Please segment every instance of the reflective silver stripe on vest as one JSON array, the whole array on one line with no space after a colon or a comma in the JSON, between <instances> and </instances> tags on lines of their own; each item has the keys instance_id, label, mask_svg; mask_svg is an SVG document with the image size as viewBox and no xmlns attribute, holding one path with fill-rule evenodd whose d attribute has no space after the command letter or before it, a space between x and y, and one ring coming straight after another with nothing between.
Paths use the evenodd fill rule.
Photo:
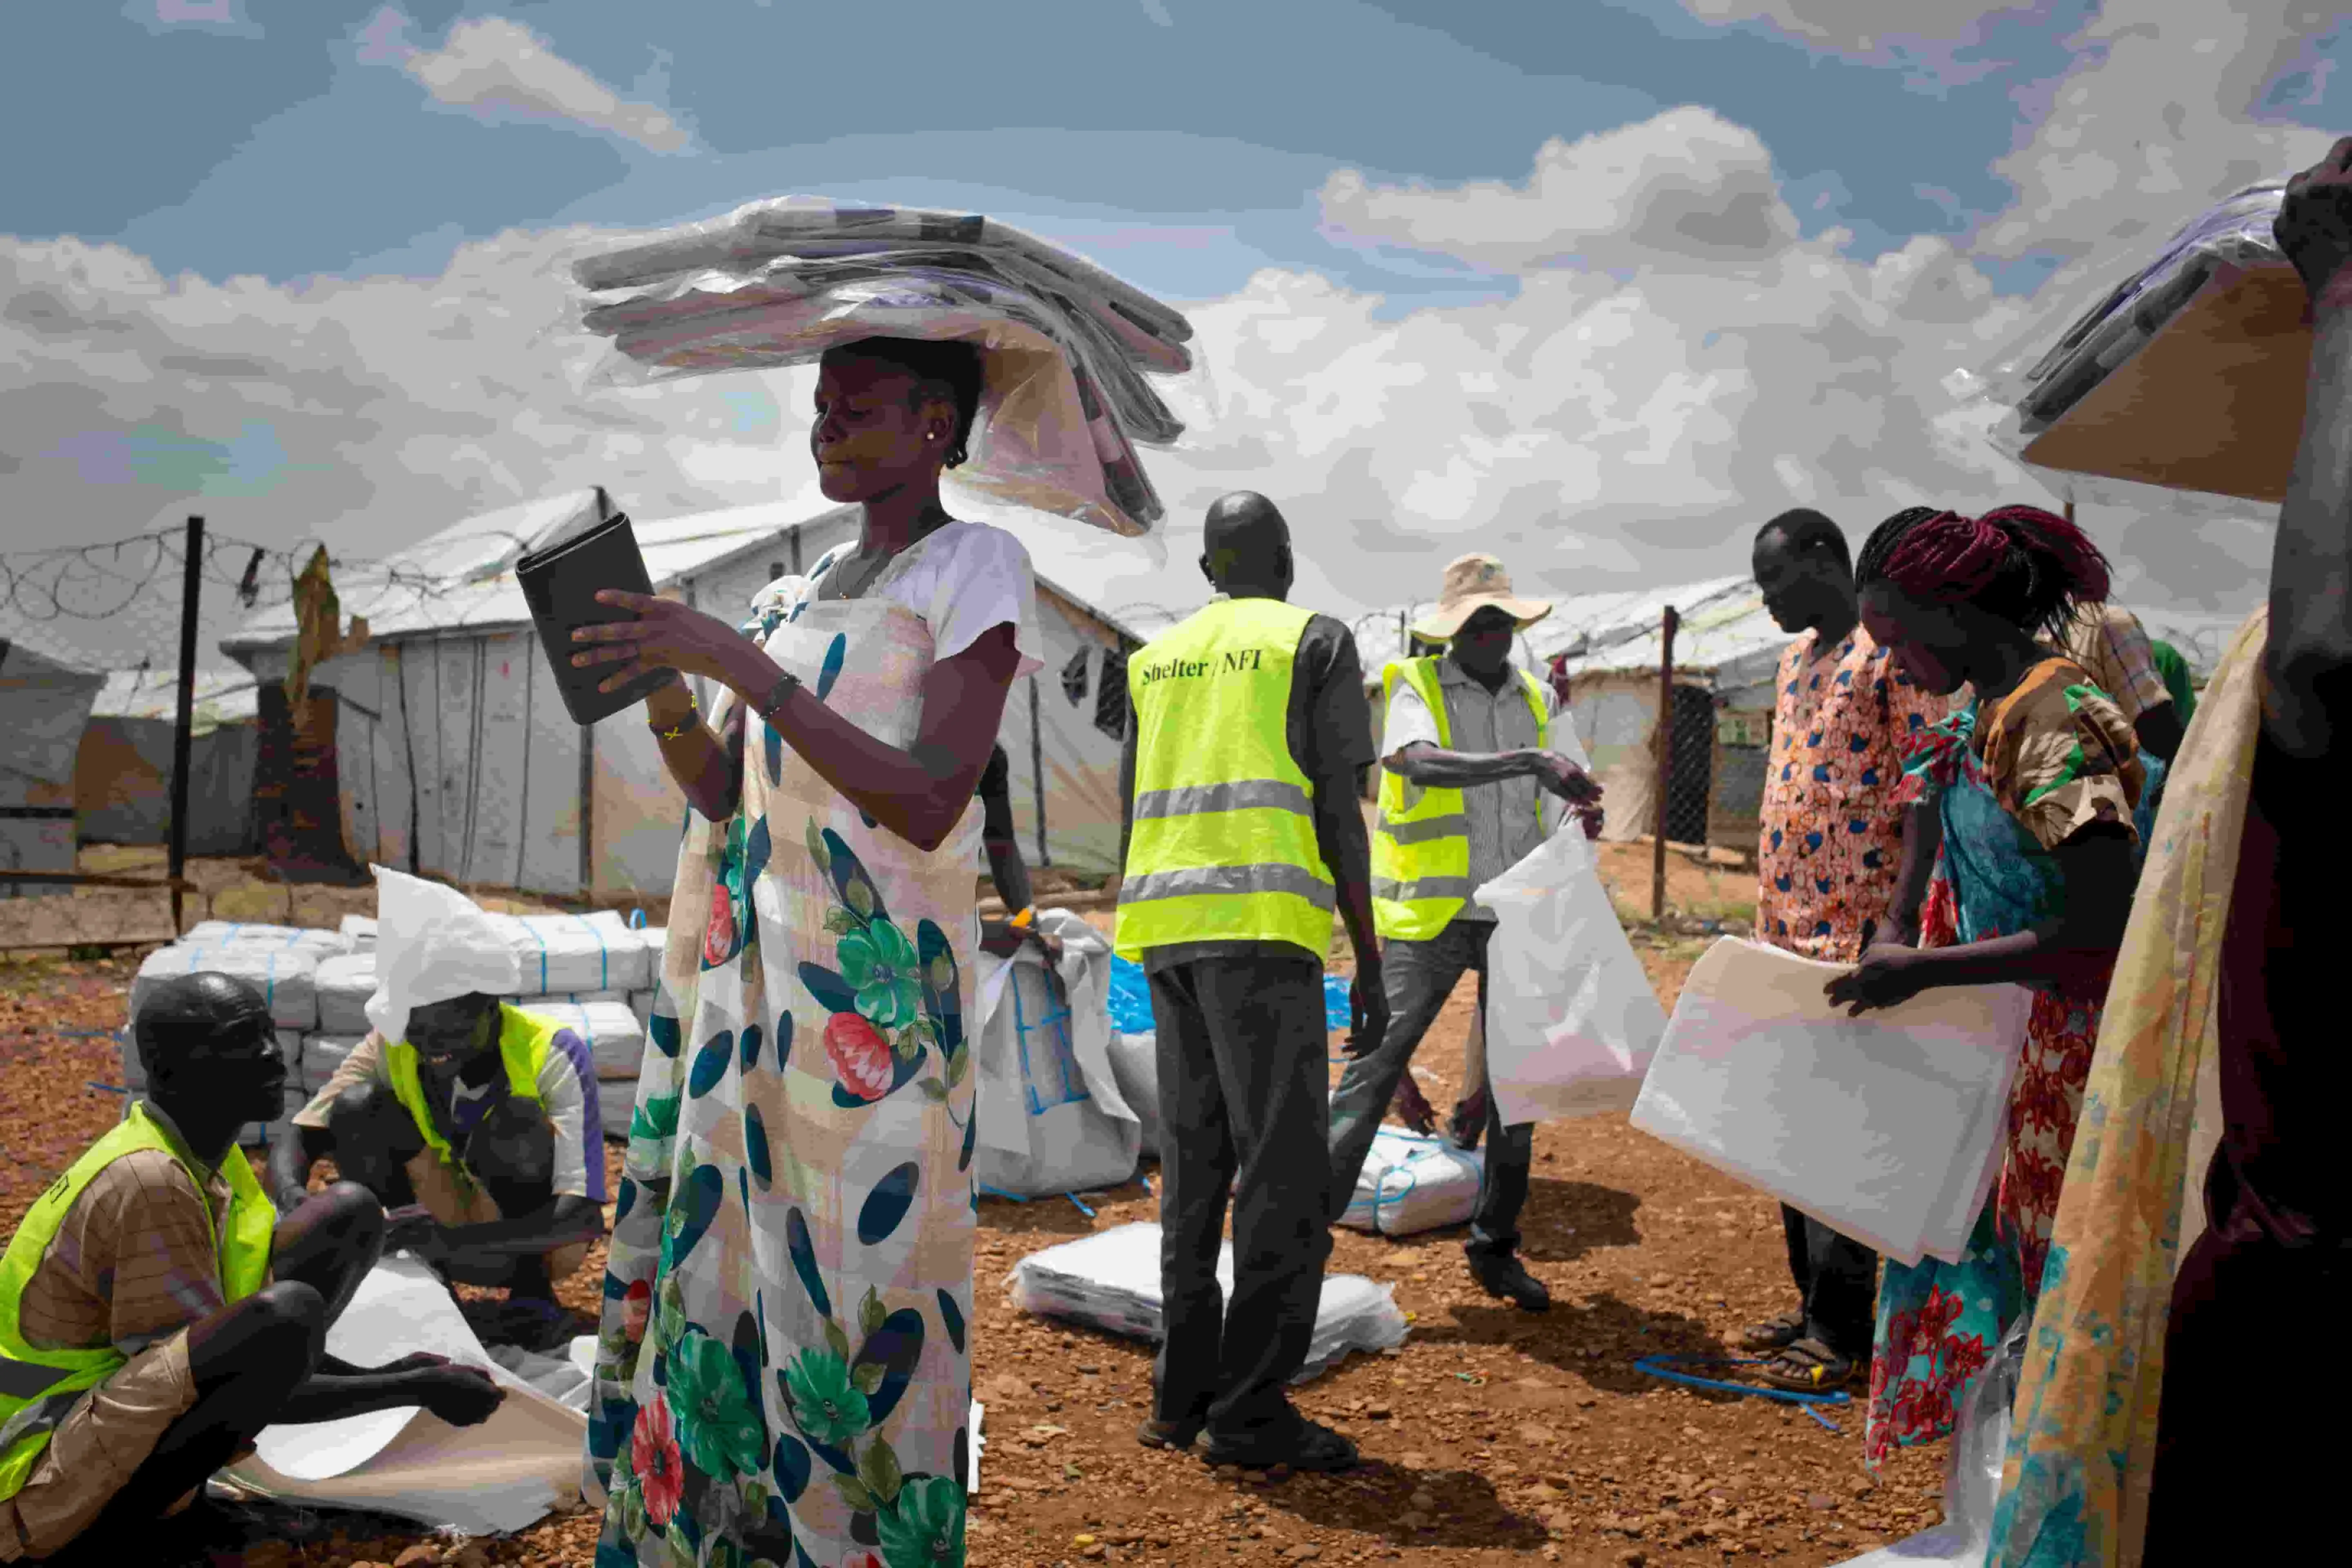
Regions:
<instances>
[{"instance_id":1,"label":"reflective silver stripe on vest","mask_svg":"<svg viewBox=\"0 0 2352 1568\"><path fill-rule=\"evenodd\" d=\"M1412 902L1425 900L1450 899L1469 900L1475 889L1474 883L1466 877L1435 877L1409 881L1376 878L1370 882L1373 898L1396 902Z\"/></svg>"},{"instance_id":2,"label":"reflective silver stripe on vest","mask_svg":"<svg viewBox=\"0 0 2352 1568\"><path fill-rule=\"evenodd\" d=\"M1402 823L1392 823L1384 816L1380 820L1378 831L1398 845L1416 844L1453 837L1466 837L1469 830L1465 814L1450 814Z\"/></svg>"},{"instance_id":3,"label":"reflective silver stripe on vest","mask_svg":"<svg viewBox=\"0 0 2352 1568\"><path fill-rule=\"evenodd\" d=\"M68 1371L39 1363L24 1362L0 1355L0 1397L20 1401L36 1399L58 1383L72 1375Z\"/></svg>"},{"instance_id":4,"label":"reflective silver stripe on vest","mask_svg":"<svg viewBox=\"0 0 2352 1568\"><path fill-rule=\"evenodd\" d=\"M1188 868L1152 873L1129 879L1121 888L1119 901L1122 906L1177 897L1295 894L1326 911L1336 908L1335 888L1305 868L1273 862L1249 865Z\"/></svg>"},{"instance_id":5,"label":"reflective silver stripe on vest","mask_svg":"<svg viewBox=\"0 0 2352 1568\"><path fill-rule=\"evenodd\" d=\"M1166 818L1255 808L1279 809L1303 816L1311 816L1311 802L1304 788L1277 780L1248 780L1214 784L1185 786L1143 792L1137 796L1133 815L1135 820Z\"/></svg>"}]
</instances>

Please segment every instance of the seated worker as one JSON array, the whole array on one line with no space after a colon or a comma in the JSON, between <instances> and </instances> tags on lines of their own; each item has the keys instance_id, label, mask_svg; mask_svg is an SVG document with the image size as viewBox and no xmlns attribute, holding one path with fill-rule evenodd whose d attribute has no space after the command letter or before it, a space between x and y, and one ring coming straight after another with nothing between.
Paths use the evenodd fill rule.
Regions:
<instances>
[{"instance_id":1,"label":"seated worker","mask_svg":"<svg viewBox=\"0 0 2352 1568\"><path fill-rule=\"evenodd\" d=\"M982 921L981 950L999 957L1009 957L1025 942L1034 942L1044 952L1049 972L1057 970L1062 948L1060 940L1037 929L1030 883L1018 844L1011 804L1008 757L1001 744L994 746L976 791L983 810L983 847L992 881L1004 906L1006 919Z\"/></svg>"},{"instance_id":2,"label":"seated worker","mask_svg":"<svg viewBox=\"0 0 2352 1568\"><path fill-rule=\"evenodd\" d=\"M279 1137L269 1163L280 1208L300 1202L314 1162L331 1153L341 1175L369 1190L391 1215L384 1247L414 1253L455 1283L508 1289L515 1325L492 1331L537 1350L571 1334L569 1317L553 1301L553 1281L578 1269L590 1242L604 1234L604 1159L593 1060L579 1036L552 1020L498 1001L520 987L520 961L480 910L454 889L379 868L378 991L367 1005L373 1028Z\"/></svg>"},{"instance_id":3,"label":"seated worker","mask_svg":"<svg viewBox=\"0 0 2352 1568\"><path fill-rule=\"evenodd\" d=\"M213 1472L251 1452L253 1436L271 1424L320 1422L399 1406L421 1406L457 1426L487 1420L504 1396L486 1373L423 1355L365 1371L323 1354L326 1333L377 1259L384 1224L377 1204L360 1187L342 1182L276 1215L235 1139L242 1126L280 1114L286 1071L264 996L241 981L210 973L174 977L157 989L132 1024L149 1086L118 1126L93 1143L31 1206L0 1259L0 1563L110 1564L181 1561L220 1522L208 1507L179 1518ZM179 1535L184 1551L159 1550L158 1521Z\"/></svg>"}]
</instances>

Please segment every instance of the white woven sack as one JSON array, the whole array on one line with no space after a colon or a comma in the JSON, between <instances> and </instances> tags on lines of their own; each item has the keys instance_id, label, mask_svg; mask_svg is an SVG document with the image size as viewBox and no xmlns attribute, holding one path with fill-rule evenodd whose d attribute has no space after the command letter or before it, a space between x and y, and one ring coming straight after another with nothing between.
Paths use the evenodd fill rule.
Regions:
<instances>
[{"instance_id":1,"label":"white woven sack","mask_svg":"<svg viewBox=\"0 0 2352 1568\"><path fill-rule=\"evenodd\" d=\"M1140 1153L1157 1160L1160 1154L1160 1126L1155 1033L1125 1034L1114 1031L1109 1035L1108 1056L1120 1096L1138 1119L1140 1128Z\"/></svg>"},{"instance_id":2,"label":"white woven sack","mask_svg":"<svg viewBox=\"0 0 2352 1568\"><path fill-rule=\"evenodd\" d=\"M1390 1236L1403 1236L1467 1223L1475 1209L1483 1169L1483 1151L1462 1151L1443 1140L1415 1136L1401 1129L1384 1126L1379 1130L1357 1180L1352 1198L1339 1222L1349 1227Z\"/></svg>"}]
</instances>

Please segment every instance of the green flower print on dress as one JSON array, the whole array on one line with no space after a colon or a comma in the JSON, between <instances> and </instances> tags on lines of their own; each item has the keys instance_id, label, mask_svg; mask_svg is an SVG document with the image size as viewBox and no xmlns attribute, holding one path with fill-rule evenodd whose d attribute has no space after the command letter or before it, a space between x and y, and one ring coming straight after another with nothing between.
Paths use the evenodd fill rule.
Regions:
<instances>
[{"instance_id":1,"label":"green flower print on dress","mask_svg":"<svg viewBox=\"0 0 2352 1568\"><path fill-rule=\"evenodd\" d=\"M842 935L837 951L841 974L856 995L856 1011L881 1029L894 1030L914 1022L923 1014L923 997L919 959L913 943L887 919L874 919L862 929Z\"/></svg>"},{"instance_id":2,"label":"green flower print on dress","mask_svg":"<svg viewBox=\"0 0 2352 1568\"><path fill-rule=\"evenodd\" d=\"M867 1396L853 1382L845 1358L832 1350L804 1349L785 1373L786 1390L794 1418L808 1439L827 1447L846 1448L853 1438L866 1430L870 1420Z\"/></svg>"},{"instance_id":3,"label":"green flower print on dress","mask_svg":"<svg viewBox=\"0 0 2352 1568\"><path fill-rule=\"evenodd\" d=\"M678 1429L679 1446L694 1467L703 1474L722 1480L763 1471L766 1463L767 1441L764 1424L743 1381L739 1363L722 1342L690 1327L667 1366L667 1394Z\"/></svg>"},{"instance_id":4,"label":"green flower print on dress","mask_svg":"<svg viewBox=\"0 0 2352 1568\"><path fill-rule=\"evenodd\" d=\"M961 1487L951 1479L935 1477L907 1479L892 1504L877 1511L876 1521L886 1568L956 1568L964 1563L965 1508Z\"/></svg>"}]
</instances>

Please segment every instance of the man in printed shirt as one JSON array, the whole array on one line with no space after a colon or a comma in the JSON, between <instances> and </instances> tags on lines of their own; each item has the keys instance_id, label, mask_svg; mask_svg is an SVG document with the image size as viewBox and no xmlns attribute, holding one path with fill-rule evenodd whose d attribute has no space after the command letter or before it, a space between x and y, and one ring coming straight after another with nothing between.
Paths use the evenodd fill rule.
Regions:
<instances>
[{"instance_id":1,"label":"man in printed shirt","mask_svg":"<svg viewBox=\"0 0 2352 1568\"><path fill-rule=\"evenodd\" d=\"M590 1241L603 1234L605 1175L594 1068L588 1048L574 1032L497 999L520 988L520 961L478 908L453 889L378 868L383 900L415 900L426 913L401 922L379 919L378 991L368 1005L372 1029L279 1137L270 1162L279 1205L299 1203L315 1161L332 1153L341 1174L373 1193L390 1214L385 1248L414 1252L454 1282L508 1289L517 1326L499 1331L534 1349L569 1335L569 1319L553 1302L552 1281L579 1268Z\"/></svg>"},{"instance_id":2,"label":"man in printed shirt","mask_svg":"<svg viewBox=\"0 0 2352 1568\"><path fill-rule=\"evenodd\" d=\"M209 1474L238 1458L263 1427L420 1405L458 1426L486 1420L503 1396L485 1374L426 1355L366 1370L323 1354L324 1337L377 1258L383 1218L367 1194L346 1182L276 1215L235 1142L239 1128L281 1103L286 1070L264 997L245 982L208 972L168 980L144 1004L132 1026L148 1087L123 1117L33 1203L0 1260L0 1563L108 1565L179 1561L206 1546L241 1543L237 1521L186 1511Z\"/></svg>"},{"instance_id":3,"label":"man in printed shirt","mask_svg":"<svg viewBox=\"0 0 2352 1568\"><path fill-rule=\"evenodd\" d=\"M2176 752L2186 729L2187 714L2178 707L2152 643L2137 617L2126 609L2105 603L2082 606L2061 649L2091 674L2095 684L2112 700L2132 726L2141 749L2168 763Z\"/></svg>"},{"instance_id":4,"label":"man in printed shirt","mask_svg":"<svg viewBox=\"0 0 2352 1568\"><path fill-rule=\"evenodd\" d=\"M1761 821L1756 940L1811 959L1853 964L1874 941L1914 942L1891 925L1908 814L1890 804L1909 736L1946 715L1947 704L1913 684L1860 626L1848 542L1834 523L1817 511L1800 509L1775 517L1759 531L1753 551L1753 574L1776 624L1799 637L1781 658ZM1842 1384L1867 1363L1873 1338L1876 1258L1870 1249L1783 1205L1784 1231L1801 1305L1747 1333L1748 1347L1775 1352L1763 1375L1783 1385L1811 1389Z\"/></svg>"}]
</instances>

